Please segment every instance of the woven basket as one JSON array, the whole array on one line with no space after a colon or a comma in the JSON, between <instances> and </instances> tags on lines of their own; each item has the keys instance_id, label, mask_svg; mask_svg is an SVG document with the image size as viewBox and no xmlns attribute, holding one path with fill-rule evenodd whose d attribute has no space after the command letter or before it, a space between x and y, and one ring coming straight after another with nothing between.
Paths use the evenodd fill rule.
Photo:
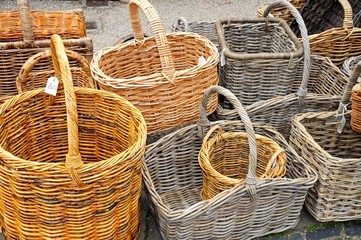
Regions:
<instances>
[{"instance_id":1,"label":"woven basket","mask_svg":"<svg viewBox=\"0 0 361 240\"><path fill-rule=\"evenodd\" d=\"M221 192L245 181L246 180L248 171L247 166L253 165L249 167L255 168L257 180L265 178L280 178L284 176L286 172L286 164L287 160L284 151L276 142L269 138L261 135L255 134L251 123L245 124L246 128L246 132L229 132L223 133L221 127L217 125L210 129L204 138L202 146L199 155L199 164L202 169L203 179L203 185L201 195L201 199L206 200L212 198ZM211 134L218 129L218 133L211 137ZM248 117L242 121L249 121ZM245 114L246 112L242 109Z\"/></svg>"},{"instance_id":2,"label":"woven basket","mask_svg":"<svg viewBox=\"0 0 361 240\"><path fill-rule=\"evenodd\" d=\"M217 66L218 62L218 51L207 38L194 33L173 33L165 34L163 26L156 11L147 0L130 0L129 5L130 16L135 40L103 49L96 53L91 63L91 71L100 88L113 92L123 96L137 107L142 113L146 120L149 133L159 132L197 120L198 106L193 103L199 101L205 89L210 86L218 84ZM144 38L138 13L138 7L144 12L150 24L154 37ZM217 99L215 95L209 106L209 112L214 111L217 105ZM204 62L199 64L199 59L204 56Z\"/></svg>"},{"instance_id":3,"label":"woven basket","mask_svg":"<svg viewBox=\"0 0 361 240\"><path fill-rule=\"evenodd\" d=\"M45 87L47 79L52 76L54 76L54 70L36 70L36 66L41 62L46 61L51 62L52 56L50 49L36 54L27 60L24 64L20 71L19 75L16 79L16 83L17 87L19 93ZM96 88L94 83L90 71L89 63L87 59L78 53L71 50L66 50L66 54L69 61L73 63L70 69L74 86Z\"/></svg>"},{"instance_id":4,"label":"woven basket","mask_svg":"<svg viewBox=\"0 0 361 240\"><path fill-rule=\"evenodd\" d=\"M313 185L317 178L315 173L288 145L285 139L272 128L261 124L254 124L253 126L256 132L273 139L284 149L287 156L287 171L284 179L265 179L257 181L255 185L249 184L245 188L245 183L238 184L233 188L226 190L209 200L202 200L200 194L202 187L202 172L198 162L198 155L201 148L202 138L198 134L199 125L194 124L182 128L170 134L163 137L153 144L148 146L143 166L143 177L149 202L163 239L248 239L276 232L280 232L293 227L297 224L305 196L309 188ZM222 121L211 123L207 121L204 107L208 102L204 100L201 110L201 118L200 123L207 125L219 125L226 131L244 131L244 125L239 121ZM229 91L217 86L208 88L205 99L212 93L217 92L225 94L237 102L235 98ZM247 190L253 190L257 192L252 201Z\"/></svg>"},{"instance_id":5,"label":"woven basket","mask_svg":"<svg viewBox=\"0 0 361 240\"><path fill-rule=\"evenodd\" d=\"M324 0L320 1L316 0L309 0L301 12L310 34L310 37L311 53L323 56L329 57L337 66L341 66L345 60L349 57L361 55L361 30L360 21L353 23L352 15L353 16L352 8L348 0L338 0L339 6L337 8L335 0ZM357 3L359 11L361 10L361 2L358 0L354 0L355 4ZM291 27L297 33L296 28L296 24L292 24ZM265 14L269 13L269 9L265 9ZM343 16L342 21L336 20ZM341 8L345 14L340 13ZM355 15L356 20L360 18ZM338 24L334 23L336 22L341 22Z\"/></svg>"},{"instance_id":6,"label":"woven basket","mask_svg":"<svg viewBox=\"0 0 361 240\"><path fill-rule=\"evenodd\" d=\"M0 108L0 223L0 227L6 239L105 239L137 239L139 232L141 184L141 160L145 151L146 131L145 122L140 112L126 100L112 93L88 88L73 88L71 75L63 45L59 36L55 34L51 39L55 75L61 83L56 97L44 93L44 89L37 89L20 94L6 101Z\"/></svg>"},{"instance_id":7,"label":"woven basket","mask_svg":"<svg viewBox=\"0 0 361 240\"><path fill-rule=\"evenodd\" d=\"M351 79L347 87L338 111L314 113L297 114L293 120L290 141L293 147L319 174L319 179L315 185L310 191L306 200L306 206L311 214L319 221L344 221L361 219L361 196L360 187L361 177L359 173L361 171L360 148L361 135L353 132L349 124L350 116L350 112L345 110L344 106L348 105L350 97L352 85L356 82L361 70L361 64L356 72Z\"/></svg>"},{"instance_id":8,"label":"woven basket","mask_svg":"<svg viewBox=\"0 0 361 240\"><path fill-rule=\"evenodd\" d=\"M291 12L285 7L279 7L271 10L272 17L273 16L285 20L289 25L293 20L294 19ZM302 7L306 4L307 0L288 0L298 11L302 9ZM265 10L268 6L270 4L263 4L258 10L258 16L263 16Z\"/></svg>"},{"instance_id":9,"label":"woven basket","mask_svg":"<svg viewBox=\"0 0 361 240\"><path fill-rule=\"evenodd\" d=\"M341 69L342 72L349 78L354 70L354 69L358 62L361 62L361 55L356 57L351 57L346 60L343 65ZM361 76L359 79L358 77L358 82L361 82Z\"/></svg>"},{"instance_id":10,"label":"woven basket","mask_svg":"<svg viewBox=\"0 0 361 240\"><path fill-rule=\"evenodd\" d=\"M286 23L282 20L274 18L259 18L257 19L229 20L218 20L216 24L219 40L219 45L221 52L220 85L232 91L244 105L250 105L256 102L266 100L278 96L283 96L292 93L292 87L295 76L295 71L303 58L304 52L302 45ZM300 22L304 35L307 40L307 31L297 10L287 1L282 1L283 5L293 10ZM222 105L226 108L230 108L231 106L226 100Z\"/></svg>"},{"instance_id":11,"label":"woven basket","mask_svg":"<svg viewBox=\"0 0 361 240\"><path fill-rule=\"evenodd\" d=\"M50 48L50 36L53 34L59 34L64 40L64 44L66 48L80 53L90 61L93 53L93 45L91 39L86 37L84 17L82 10L52 12L44 11L30 11L26 0L18 0L19 11L0 11L0 29L1 33L0 40L0 73L0 97L12 96L17 94L17 89L15 81L18 74L25 61L36 54ZM52 65L47 61L37 64L37 69L44 71L48 70L52 70Z\"/></svg>"},{"instance_id":12,"label":"woven basket","mask_svg":"<svg viewBox=\"0 0 361 240\"><path fill-rule=\"evenodd\" d=\"M352 109L351 120L350 124L352 129L353 130L358 133L361 133L361 87L360 83L357 83L352 89ZM360 79L361 67L361 62L359 62L356 66L352 77L354 77Z\"/></svg>"},{"instance_id":13,"label":"woven basket","mask_svg":"<svg viewBox=\"0 0 361 240\"><path fill-rule=\"evenodd\" d=\"M192 22L188 23L188 21L183 17L179 17L176 24L172 29L176 32L193 32L202 35L206 37L217 47L218 47L218 36L216 28L215 22L208 22L204 21L196 22Z\"/></svg>"},{"instance_id":14,"label":"woven basket","mask_svg":"<svg viewBox=\"0 0 361 240\"><path fill-rule=\"evenodd\" d=\"M299 101L300 97L295 93L284 96L276 97L263 102L259 102L247 107L246 109L253 123L254 122L263 122L271 125L287 139L289 138L292 117L297 113L306 112L333 111L338 107L344 87L348 81L348 79L328 58L312 55L311 58L311 65L307 87L308 92L304 99L303 107L301 109ZM231 120L238 119L238 113L234 110L229 110L219 106L214 116L217 119L226 119ZM300 83L304 73L304 68L300 65L296 72L296 82ZM296 89L296 84L292 87Z\"/></svg>"}]
</instances>

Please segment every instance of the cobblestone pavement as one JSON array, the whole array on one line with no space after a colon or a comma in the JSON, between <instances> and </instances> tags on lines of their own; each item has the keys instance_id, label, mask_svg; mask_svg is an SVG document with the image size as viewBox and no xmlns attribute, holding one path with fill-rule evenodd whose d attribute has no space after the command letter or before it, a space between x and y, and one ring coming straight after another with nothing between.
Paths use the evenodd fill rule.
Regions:
<instances>
[{"instance_id":1,"label":"cobblestone pavement","mask_svg":"<svg viewBox=\"0 0 361 240\"><path fill-rule=\"evenodd\" d=\"M86 0L73 1L55 0L47 0L45 5L43 0L29 0L32 9L62 10L79 8L84 10L86 20L89 24L88 35L93 38L94 46L94 50L97 51L104 47L113 45L120 38L131 33L129 15L126 0L116 1L108 1L107 6L95 7L86 6ZM157 10L164 24L167 31L171 31L171 26L176 22L177 17L183 16L191 22L203 20L208 21L215 20L219 18L242 17L255 17L257 7L264 3L272 0L200 0L196 1L192 0L149 0ZM361 239L361 222L331 223L326 223L322 224L315 221L307 212L303 212L301 216L300 222L296 228L283 233L271 235L264 237L258 239L261 240L271 239L282 240L309 240L324 239L328 240L343 239ZM142 219L140 240L159 240L162 239L145 201L142 201ZM16 9L16 0L0 0L0 9L5 10ZM146 33L150 34L150 32L143 16L142 21ZM4 240L2 235L0 233L0 240Z\"/></svg>"}]
</instances>

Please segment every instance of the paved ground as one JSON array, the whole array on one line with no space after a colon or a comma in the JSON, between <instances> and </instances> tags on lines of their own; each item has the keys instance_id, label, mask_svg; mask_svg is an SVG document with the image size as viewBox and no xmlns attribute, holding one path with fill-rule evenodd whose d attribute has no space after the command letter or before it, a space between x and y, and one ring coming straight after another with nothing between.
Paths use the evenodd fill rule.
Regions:
<instances>
[{"instance_id":1,"label":"paved ground","mask_svg":"<svg viewBox=\"0 0 361 240\"><path fill-rule=\"evenodd\" d=\"M32 9L61 10L79 8L85 10L86 22L96 22L96 29L88 30L88 35L93 37L95 52L104 47L113 45L120 38L131 33L129 15L126 0L120 1L109 2L108 6L96 7L90 7L86 6L86 0L74 1L52 0L29 0ZM271 0L200 0L196 1L192 0L150 0L157 10L162 19L167 31L170 31L171 27L179 16L187 18L190 22L203 20L208 21L220 18L239 17L252 17L256 16L256 10L258 5ZM289 239L297 240L332 239L361 239L361 222L333 223L321 224L317 222L305 211L301 215L300 224L293 230L285 233L268 236L261 239L276 239L280 240ZM160 240L161 238L145 201L142 201L142 213L141 240ZM0 0L0 9L5 10L16 9L15 0ZM143 17L143 24L148 34L150 34ZM0 240L3 240L1 233Z\"/></svg>"}]
</instances>

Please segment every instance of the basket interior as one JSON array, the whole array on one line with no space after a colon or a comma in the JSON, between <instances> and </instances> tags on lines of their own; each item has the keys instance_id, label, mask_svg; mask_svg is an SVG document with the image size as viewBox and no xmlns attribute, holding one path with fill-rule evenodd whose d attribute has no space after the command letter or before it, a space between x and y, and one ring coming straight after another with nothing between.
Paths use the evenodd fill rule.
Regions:
<instances>
[{"instance_id":1,"label":"basket interior","mask_svg":"<svg viewBox=\"0 0 361 240\"><path fill-rule=\"evenodd\" d=\"M280 24L275 22L262 22L254 23L240 22L242 23L234 22L230 22L232 23L223 24L223 30L226 43L231 52L243 54L266 53L288 53L295 52L296 48L290 37L286 32L284 28L282 28Z\"/></svg>"},{"instance_id":2,"label":"basket interior","mask_svg":"<svg viewBox=\"0 0 361 240\"><path fill-rule=\"evenodd\" d=\"M337 128L339 124L339 121L336 121L335 116L330 117L325 119L323 118L311 118L302 120L302 125L306 128L307 132L311 135L315 142L323 149L327 152L334 157L343 158L361 158L361 147L360 143L361 139L361 135L356 133L351 129L350 122L350 117L348 114L347 121L343 130L342 134L337 133Z\"/></svg>"},{"instance_id":3,"label":"basket interior","mask_svg":"<svg viewBox=\"0 0 361 240\"><path fill-rule=\"evenodd\" d=\"M63 90L59 89L53 105L49 100L49 95L42 92L25 101L19 102L13 107L2 112L0 116L0 143L2 148L15 156L26 160L40 162L65 162L65 156L68 152L67 127L65 101ZM79 148L82 159L85 163L95 162L107 159L127 149L139 140L142 134L138 128L139 124L144 124L139 116L133 113L134 109L129 107L129 103L118 98L104 97L100 94L88 93L76 94L78 111Z\"/></svg>"},{"instance_id":4,"label":"basket interior","mask_svg":"<svg viewBox=\"0 0 361 240\"><path fill-rule=\"evenodd\" d=\"M108 53L103 55L99 62L99 67L103 73L111 78L123 78L125 79L146 76L161 72L161 65L159 56L154 37L151 37L146 39L144 43L140 46L136 46L133 44L118 48ZM177 71L189 69L198 65L198 58L202 55L207 60L209 57L216 58L216 52L213 46L209 41L205 41L205 38L195 34L187 33L175 33L166 35L169 43L174 63L175 70Z\"/></svg>"},{"instance_id":5,"label":"basket interior","mask_svg":"<svg viewBox=\"0 0 361 240\"><path fill-rule=\"evenodd\" d=\"M222 137L216 138L219 140L211 143L208 147L208 159L211 165L216 171L222 175L235 179L245 179L247 175L248 171L249 161L249 147L248 140L245 134L239 134L236 136ZM272 174L272 168L267 171L267 166L275 152L274 148L268 144L262 143L258 137L257 142L257 166L256 171L257 177L266 177ZM276 177L282 177L281 175Z\"/></svg>"}]
</instances>

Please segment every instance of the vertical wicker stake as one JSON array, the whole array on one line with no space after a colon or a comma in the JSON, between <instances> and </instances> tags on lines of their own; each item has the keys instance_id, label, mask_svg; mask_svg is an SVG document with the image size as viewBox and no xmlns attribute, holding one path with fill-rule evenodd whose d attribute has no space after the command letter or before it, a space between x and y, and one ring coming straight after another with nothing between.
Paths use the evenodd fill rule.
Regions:
<instances>
[{"instance_id":1,"label":"vertical wicker stake","mask_svg":"<svg viewBox=\"0 0 361 240\"><path fill-rule=\"evenodd\" d=\"M32 28L31 21L29 4L28 4L27 0L17 0L17 4L19 9L21 21L22 30L23 34L23 38L24 42L30 44L34 42L34 38Z\"/></svg>"},{"instance_id":2,"label":"vertical wicker stake","mask_svg":"<svg viewBox=\"0 0 361 240\"><path fill-rule=\"evenodd\" d=\"M77 106L75 100L76 99L69 65L62 41L59 35L53 35L51 38L51 45L53 64L56 77L63 83L64 87L65 98L67 114L68 138L68 153L66 156L66 161L65 165L70 171L71 176L78 186L84 185L77 174L76 168L80 167L83 163L79 150L78 127L78 123Z\"/></svg>"}]
</instances>

